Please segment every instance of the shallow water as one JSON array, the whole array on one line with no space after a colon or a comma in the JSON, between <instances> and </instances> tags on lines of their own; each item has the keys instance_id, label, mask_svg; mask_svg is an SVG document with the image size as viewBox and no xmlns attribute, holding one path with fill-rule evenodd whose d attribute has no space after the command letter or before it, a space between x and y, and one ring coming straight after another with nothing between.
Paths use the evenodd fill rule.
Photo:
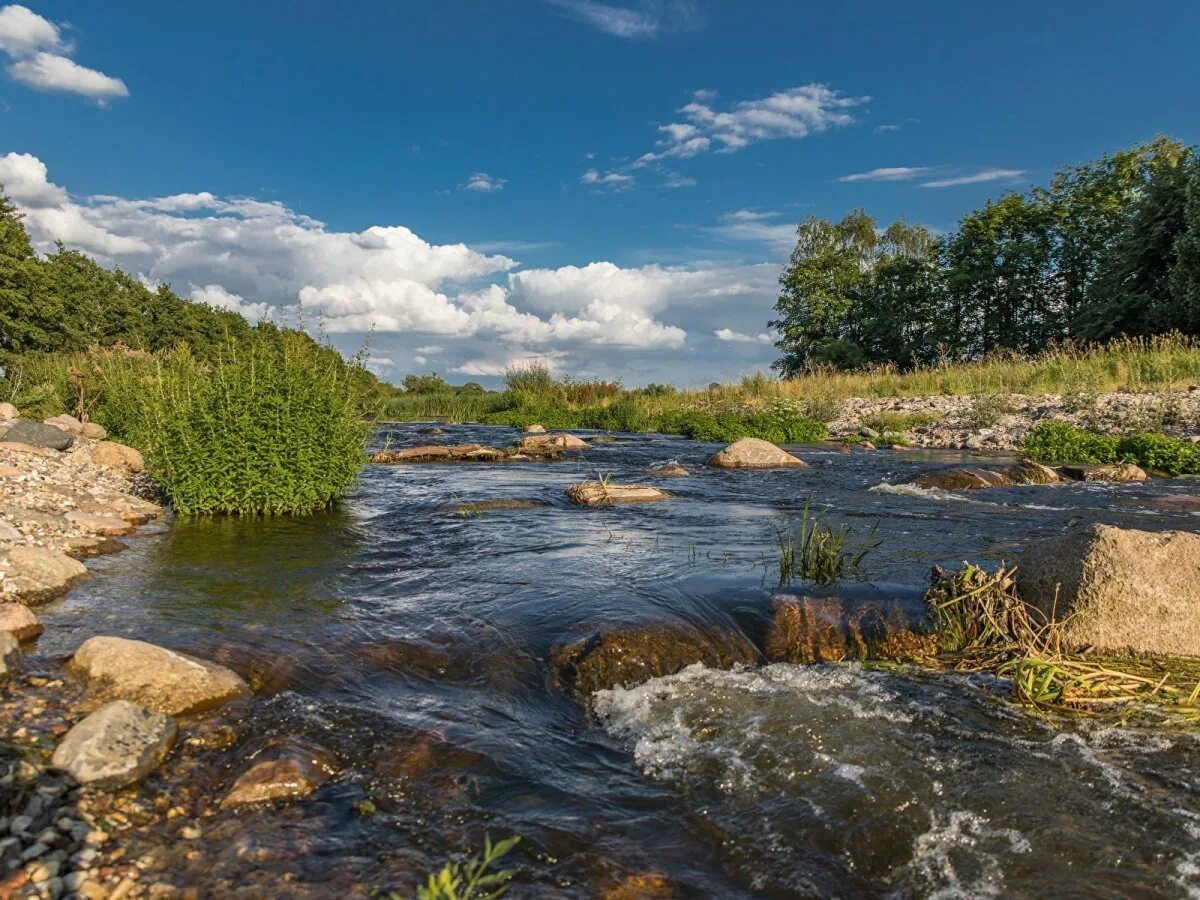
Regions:
<instances>
[{"instance_id":1,"label":"shallow water","mask_svg":"<svg viewBox=\"0 0 1200 900\"><path fill-rule=\"evenodd\" d=\"M215 791L255 749L281 736L320 744L338 757L342 773L312 799L280 811L241 817L225 813L209 828L203 858L181 877L192 884L247 884L273 865L297 873L285 896L341 896L363 885L411 891L417 874L490 835L522 834L513 896L596 896L631 874L661 872L686 896L984 896L989 895L1200 896L1200 742L1189 734L1072 724L1059 731L1005 703L1002 687L986 680L854 669L777 666L732 674L695 669L636 689L598 694L594 713L549 686L549 646L599 626L670 620L759 633L778 582L776 537L808 504L864 535L877 521L880 546L867 560L870 583L852 587L863 596L920 596L931 565L1011 560L1020 547L1080 522L1101 521L1145 529L1198 528L1200 518L1158 507L1164 496L1200 493L1195 481L1014 487L960 495L881 488L969 457L934 451L851 453L803 447L809 469L754 473L705 469L715 446L665 437L620 436L577 459L558 462L371 467L358 494L335 513L304 520L179 522L134 540L131 551L94 562L94 579L46 611L42 654L65 654L91 634L125 634L220 659L262 678L241 746L213 762ZM674 459L694 474L661 482L675 496L665 503L600 510L569 507L564 488L587 477L645 481L649 468ZM465 515L440 509L445 503L499 498L543 499L547 507ZM436 440L509 444L515 431L458 426ZM417 425L391 429L391 445L425 443ZM374 816L354 812L364 798L377 805Z\"/></svg>"}]
</instances>

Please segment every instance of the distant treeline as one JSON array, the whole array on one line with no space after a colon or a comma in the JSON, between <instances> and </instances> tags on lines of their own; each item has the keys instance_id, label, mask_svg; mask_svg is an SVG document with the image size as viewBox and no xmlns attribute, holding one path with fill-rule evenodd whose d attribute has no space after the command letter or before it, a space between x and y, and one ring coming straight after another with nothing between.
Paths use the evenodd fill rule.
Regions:
<instances>
[{"instance_id":1,"label":"distant treeline","mask_svg":"<svg viewBox=\"0 0 1200 900\"><path fill-rule=\"evenodd\" d=\"M780 280L782 289L776 305L780 358L774 365L785 378L824 365L850 370L889 364L904 370L978 358L998 349L1033 355L1063 341L1093 342L1170 333L1200 336L1200 159L1195 148L1161 137L1147 144L1058 172L1048 186L1008 194L963 217L956 232L941 238L922 226L897 221L881 231L873 218L860 208L836 222L811 216L798 225L796 246Z\"/></svg>"}]
</instances>

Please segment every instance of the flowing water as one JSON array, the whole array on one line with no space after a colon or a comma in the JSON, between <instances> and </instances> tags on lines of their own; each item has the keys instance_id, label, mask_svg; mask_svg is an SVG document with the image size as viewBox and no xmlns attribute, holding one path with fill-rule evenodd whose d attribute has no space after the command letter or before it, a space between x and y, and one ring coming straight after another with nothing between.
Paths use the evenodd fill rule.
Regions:
<instances>
[{"instance_id":1,"label":"flowing water","mask_svg":"<svg viewBox=\"0 0 1200 900\"><path fill-rule=\"evenodd\" d=\"M1189 732L1047 722L1007 703L1003 686L986 678L834 666L805 668L782 665L728 672L700 668L595 695L589 709L552 687L547 661L550 646L602 626L671 621L760 635L778 582L776 533L798 519L807 503L863 536L877 522L880 546L867 560L869 582L847 588L863 596L920 597L931 566L1010 561L1020 548L1082 522L1196 530L1200 520L1169 501L1200 489L1187 479L1146 484L1027 486L956 495L885 487L969 458L956 452L844 452L802 447L805 470L750 472L705 469L715 446L660 436L620 436L576 459L557 462L370 467L358 494L334 513L309 519L180 521L134 540L131 551L94 562L94 579L47 612L42 654L65 654L91 634L123 634L194 652L256 674L259 694L248 707L226 713L243 735L237 747L213 752L207 776L216 794L260 747L280 738L320 745L337 759L341 774L310 799L276 811L220 814L206 825L206 841L176 881L256 897L278 872L271 895L341 897L378 887L411 893L419 875L489 835L524 838L508 862L519 870L511 897L597 896L631 876L661 874L683 897L804 896L1200 896L1200 739ZM650 467L674 460L694 474L661 482L674 495L669 502L604 509L570 507L563 496L568 484L603 474L618 482L645 480ZM545 501L545 507L462 514L444 505L502 497ZM514 431L457 426L443 439L507 445ZM429 442L414 425L376 437L400 445Z\"/></svg>"}]
</instances>

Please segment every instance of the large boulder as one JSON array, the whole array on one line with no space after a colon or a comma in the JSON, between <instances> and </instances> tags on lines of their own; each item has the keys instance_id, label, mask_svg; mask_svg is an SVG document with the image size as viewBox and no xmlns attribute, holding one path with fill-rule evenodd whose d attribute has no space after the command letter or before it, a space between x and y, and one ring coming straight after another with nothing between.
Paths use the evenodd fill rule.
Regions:
<instances>
[{"instance_id":1,"label":"large boulder","mask_svg":"<svg viewBox=\"0 0 1200 900\"><path fill-rule=\"evenodd\" d=\"M252 804L298 800L311 795L335 773L337 765L322 751L295 745L289 745L268 750L269 758L259 760L239 776L221 803L221 807L228 808Z\"/></svg>"},{"instance_id":2,"label":"large boulder","mask_svg":"<svg viewBox=\"0 0 1200 900\"><path fill-rule=\"evenodd\" d=\"M1024 461L1018 465L998 469L960 468L938 471L920 477L913 483L920 488L952 491L981 489L1017 485L1058 483L1063 480L1054 469L1032 461Z\"/></svg>"},{"instance_id":3,"label":"large boulder","mask_svg":"<svg viewBox=\"0 0 1200 900\"><path fill-rule=\"evenodd\" d=\"M162 762L174 744L178 731L175 721L170 717L123 700L116 700L95 711L73 727L56 748L51 761L53 766L68 771L79 783L102 789L117 789L140 781Z\"/></svg>"},{"instance_id":4,"label":"large boulder","mask_svg":"<svg viewBox=\"0 0 1200 900\"><path fill-rule=\"evenodd\" d=\"M669 495L660 489L645 485L625 485L602 482L584 482L570 486L567 491L568 500L579 505L608 505L641 502L654 502L668 499Z\"/></svg>"},{"instance_id":5,"label":"large boulder","mask_svg":"<svg viewBox=\"0 0 1200 900\"><path fill-rule=\"evenodd\" d=\"M935 656L938 650L937 636L927 614L898 601L867 602L836 598L816 598L787 595L773 597L774 616L765 641L766 656L772 661L807 664L830 661L879 659L920 659Z\"/></svg>"},{"instance_id":6,"label":"large boulder","mask_svg":"<svg viewBox=\"0 0 1200 900\"><path fill-rule=\"evenodd\" d=\"M722 468L767 469L774 468L803 468L807 465L801 460L768 441L752 438L742 438L714 455L707 463L711 466Z\"/></svg>"},{"instance_id":7,"label":"large boulder","mask_svg":"<svg viewBox=\"0 0 1200 900\"><path fill-rule=\"evenodd\" d=\"M83 435L84 429L83 423L74 416L67 414L57 416L45 419L44 424L57 428L74 436L79 436Z\"/></svg>"},{"instance_id":8,"label":"large boulder","mask_svg":"<svg viewBox=\"0 0 1200 900\"><path fill-rule=\"evenodd\" d=\"M70 670L86 678L89 690L94 696L129 700L168 715L182 715L199 712L219 706L231 700L250 696L250 689L242 678L228 668L146 642L116 637L100 636L90 638L82 644L68 664Z\"/></svg>"},{"instance_id":9,"label":"large boulder","mask_svg":"<svg viewBox=\"0 0 1200 900\"><path fill-rule=\"evenodd\" d=\"M1168 654L1200 657L1200 535L1181 531L1149 532L1092 523L1059 538L1040 541L1025 551L1018 561L1017 584L1021 597L1061 624L1063 640L1070 649L1091 646L1102 652Z\"/></svg>"},{"instance_id":10,"label":"large boulder","mask_svg":"<svg viewBox=\"0 0 1200 900\"><path fill-rule=\"evenodd\" d=\"M529 455L554 455L567 451L581 451L587 449L589 445L581 439L573 435L564 433L554 434L534 434L521 440L516 447L517 451Z\"/></svg>"},{"instance_id":11,"label":"large boulder","mask_svg":"<svg viewBox=\"0 0 1200 900\"><path fill-rule=\"evenodd\" d=\"M89 454L92 461L96 465L120 469L132 474L136 474L144 471L144 458L138 450L116 442L101 440L90 448Z\"/></svg>"},{"instance_id":12,"label":"large boulder","mask_svg":"<svg viewBox=\"0 0 1200 900\"><path fill-rule=\"evenodd\" d=\"M0 682L6 680L18 663L21 655L17 638L7 632L0 631Z\"/></svg>"},{"instance_id":13,"label":"large boulder","mask_svg":"<svg viewBox=\"0 0 1200 900\"><path fill-rule=\"evenodd\" d=\"M758 661L758 652L748 639L737 633L701 629L686 623L663 623L599 631L552 648L550 657L552 680L556 687L570 690L580 696L616 686L631 687L652 678L673 674L696 662L718 668L730 668L738 663L752 664Z\"/></svg>"},{"instance_id":14,"label":"large boulder","mask_svg":"<svg viewBox=\"0 0 1200 900\"><path fill-rule=\"evenodd\" d=\"M14 546L0 552L0 599L13 600L28 605L36 605L54 600L88 577L87 569L76 560L62 553L34 546Z\"/></svg>"},{"instance_id":15,"label":"large boulder","mask_svg":"<svg viewBox=\"0 0 1200 900\"><path fill-rule=\"evenodd\" d=\"M73 436L60 428L50 425L29 420L18 420L3 433L3 440L10 443L19 443L38 448L60 451L68 449L73 441Z\"/></svg>"},{"instance_id":16,"label":"large boulder","mask_svg":"<svg viewBox=\"0 0 1200 900\"><path fill-rule=\"evenodd\" d=\"M37 616L24 604L7 602L0 604L0 633L5 633L10 635L18 641L27 641L38 637L44 629Z\"/></svg>"}]
</instances>

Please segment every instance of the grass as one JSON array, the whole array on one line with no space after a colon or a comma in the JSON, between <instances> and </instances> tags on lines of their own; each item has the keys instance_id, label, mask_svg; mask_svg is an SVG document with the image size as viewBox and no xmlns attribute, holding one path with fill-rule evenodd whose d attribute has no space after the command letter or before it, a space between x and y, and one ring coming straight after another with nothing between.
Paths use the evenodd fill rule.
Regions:
<instances>
[{"instance_id":1,"label":"grass","mask_svg":"<svg viewBox=\"0 0 1200 900\"><path fill-rule=\"evenodd\" d=\"M939 423L945 420L945 414L933 411L923 412L912 412L884 411L863 419L863 424L878 432L885 434L902 434L910 430Z\"/></svg>"},{"instance_id":2,"label":"grass","mask_svg":"<svg viewBox=\"0 0 1200 900\"><path fill-rule=\"evenodd\" d=\"M1191 718L1200 718L1200 663L1182 659L1105 658L1097 659L1066 653L1061 638L1062 620L1047 616L1022 601L1016 591L1012 570L1001 568L992 574L969 564L952 574L936 567L926 601L939 638L940 661L962 671L990 671L1012 682L1014 695L1020 702L1061 712L1096 711L1137 703L1154 705Z\"/></svg>"},{"instance_id":3,"label":"grass","mask_svg":"<svg viewBox=\"0 0 1200 900\"><path fill-rule=\"evenodd\" d=\"M1078 463L1093 464L1133 463L1143 468L1164 472L1173 477L1200 474L1200 445L1161 434L1145 433L1120 436L1087 431L1064 422L1051 420L1039 423L1026 438L1021 447L1024 457L1048 464Z\"/></svg>"},{"instance_id":4,"label":"grass","mask_svg":"<svg viewBox=\"0 0 1200 900\"><path fill-rule=\"evenodd\" d=\"M359 366L298 332L261 327L245 338L219 345L209 362L198 361L184 346L152 355L118 348L64 356L43 356L18 362L9 377L10 388L24 409L68 411L103 424L114 437L142 450L149 469L176 510L186 514L308 514L327 507L352 488L365 461L364 451L369 425L363 414L371 381Z\"/></svg>"},{"instance_id":5,"label":"grass","mask_svg":"<svg viewBox=\"0 0 1200 900\"><path fill-rule=\"evenodd\" d=\"M869 553L878 547L879 543L874 540L877 524L854 551L847 546L851 531L848 527L838 530L823 524L824 511L813 516L807 502L798 523L789 528L779 530L777 536L780 553L779 565L780 585L786 585L797 579L811 580L821 584L830 584L861 573L863 562Z\"/></svg>"}]
</instances>

